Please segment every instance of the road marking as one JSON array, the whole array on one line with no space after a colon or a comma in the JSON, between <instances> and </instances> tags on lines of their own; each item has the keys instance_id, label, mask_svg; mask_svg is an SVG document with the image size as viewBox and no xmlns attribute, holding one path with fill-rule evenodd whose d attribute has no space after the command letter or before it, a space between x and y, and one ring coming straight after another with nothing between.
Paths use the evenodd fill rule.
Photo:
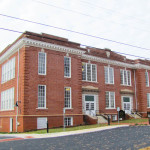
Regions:
<instances>
[{"instance_id":1,"label":"road marking","mask_svg":"<svg viewBox=\"0 0 150 150\"><path fill-rule=\"evenodd\" d=\"M18 140L23 140L25 138L9 138L7 139L1 139L0 142L2 142L13 141Z\"/></svg>"}]
</instances>

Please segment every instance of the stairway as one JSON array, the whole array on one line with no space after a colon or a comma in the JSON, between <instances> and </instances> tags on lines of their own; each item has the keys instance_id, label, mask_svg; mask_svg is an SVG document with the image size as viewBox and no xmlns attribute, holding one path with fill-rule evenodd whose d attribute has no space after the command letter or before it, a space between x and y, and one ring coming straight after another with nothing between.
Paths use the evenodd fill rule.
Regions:
<instances>
[{"instance_id":1,"label":"stairway","mask_svg":"<svg viewBox=\"0 0 150 150\"><path fill-rule=\"evenodd\" d=\"M142 117L138 114L134 113L130 114L127 114L130 118L134 118L137 119Z\"/></svg>"},{"instance_id":2,"label":"stairway","mask_svg":"<svg viewBox=\"0 0 150 150\"><path fill-rule=\"evenodd\" d=\"M97 122L98 124L103 123L108 123L107 118L106 120L103 116L99 115L100 116L97 116L98 121Z\"/></svg>"}]
</instances>

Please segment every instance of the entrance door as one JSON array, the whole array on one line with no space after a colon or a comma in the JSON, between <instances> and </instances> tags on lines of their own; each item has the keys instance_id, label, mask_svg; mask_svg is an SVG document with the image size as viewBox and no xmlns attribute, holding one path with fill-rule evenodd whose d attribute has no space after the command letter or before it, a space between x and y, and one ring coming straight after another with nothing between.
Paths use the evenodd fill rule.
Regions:
<instances>
[{"instance_id":1,"label":"entrance door","mask_svg":"<svg viewBox=\"0 0 150 150\"><path fill-rule=\"evenodd\" d=\"M95 98L94 95L85 95L85 113L88 115L95 116L96 114L95 102Z\"/></svg>"},{"instance_id":2,"label":"entrance door","mask_svg":"<svg viewBox=\"0 0 150 150\"><path fill-rule=\"evenodd\" d=\"M14 131L13 130L13 118L10 118L10 132Z\"/></svg>"},{"instance_id":3,"label":"entrance door","mask_svg":"<svg viewBox=\"0 0 150 150\"><path fill-rule=\"evenodd\" d=\"M123 110L126 112L124 113L131 114L131 102L130 97L123 97Z\"/></svg>"}]
</instances>

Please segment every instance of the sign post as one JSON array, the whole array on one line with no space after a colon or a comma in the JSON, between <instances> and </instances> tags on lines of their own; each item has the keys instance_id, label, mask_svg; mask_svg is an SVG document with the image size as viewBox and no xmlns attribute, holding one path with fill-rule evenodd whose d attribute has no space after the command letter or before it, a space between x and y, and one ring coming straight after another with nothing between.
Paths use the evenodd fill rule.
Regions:
<instances>
[{"instance_id":1,"label":"sign post","mask_svg":"<svg viewBox=\"0 0 150 150\"><path fill-rule=\"evenodd\" d=\"M118 115L118 125L119 123L119 115L120 107L117 107Z\"/></svg>"}]
</instances>

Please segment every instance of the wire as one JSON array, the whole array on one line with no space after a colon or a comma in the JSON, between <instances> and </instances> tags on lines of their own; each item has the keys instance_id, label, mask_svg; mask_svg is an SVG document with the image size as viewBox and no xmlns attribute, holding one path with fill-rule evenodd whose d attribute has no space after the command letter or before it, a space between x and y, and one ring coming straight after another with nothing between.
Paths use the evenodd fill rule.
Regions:
<instances>
[{"instance_id":1,"label":"wire","mask_svg":"<svg viewBox=\"0 0 150 150\"><path fill-rule=\"evenodd\" d=\"M72 30L67 29L54 26L45 24L38 22L33 21L20 18L6 15L4 14L0 14L2 16L14 19L23 21L31 23L40 25L53 28L65 31L70 32L77 34L78 34L90 37L103 40L110 42L115 43L122 45L128 46L136 48L145 50L150 51L150 49L148 48L141 47L139 46L133 45L126 43L121 42L109 39L97 36L84 33Z\"/></svg>"},{"instance_id":2,"label":"wire","mask_svg":"<svg viewBox=\"0 0 150 150\"><path fill-rule=\"evenodd\" d=\"M126 53L123 53L111 50L111 51L116 53L125 55L134 57L139 58L145 59L149 60L149 58L139 56ZM27 34L28 36L28 33L23 32L15 30L4 28L0 27L0 30L4 30L17 33ZM95 47L81 44L81 46L87 46L85 47L95 48ZM40 37L37 35L33 35L31 36ZM54 40L56 40L55 38Z\"/></svg>"},{"instance_id":3,"label":"wire","mask_svg":"<svg viewBox=\"0 0 150 150\"><path fill-rule=\"evenodd\" d=\"M134 16L125 14L115 10L106 8L104 7L98 6L100 5L95 5L91 3L87 2L83 0L80 0L80 2L90 5L90 7L93 6L93 7L103 9L110 12L122 15L126 16L130 18L132 18L139 21L143 21L141 22L146 21L142 19ZM145 22L149 24L150 24L149 22Z\"/></svg>"},{"instance_id":4,"label":"wire","mask_svg":"<svg viewBox=\"0 0 150 150\"><path fill-rule=\"evenodd\" d=\"M97 20L104 21L102 20L107 21L108 21L112 23L120 25L124 27L124 26L129 25L134 29L139 30L146 32L150 32L150 30L143 29L135 27L136 26L131 26L131 24L124 24L113 21L108 20L101 17L101 19L98 17L93 16L85 14L86 13L79 12L74 10L68 9L61 7L53 5L48 3L42 2L38 0L31 0L37 3L43 4L48 6L58 8L56 9L61 9L65 11L67 11L78 14L83 15L89 17L93 19L94 18L95 19L99 19Z\"/></svg>"}]
</instances>

